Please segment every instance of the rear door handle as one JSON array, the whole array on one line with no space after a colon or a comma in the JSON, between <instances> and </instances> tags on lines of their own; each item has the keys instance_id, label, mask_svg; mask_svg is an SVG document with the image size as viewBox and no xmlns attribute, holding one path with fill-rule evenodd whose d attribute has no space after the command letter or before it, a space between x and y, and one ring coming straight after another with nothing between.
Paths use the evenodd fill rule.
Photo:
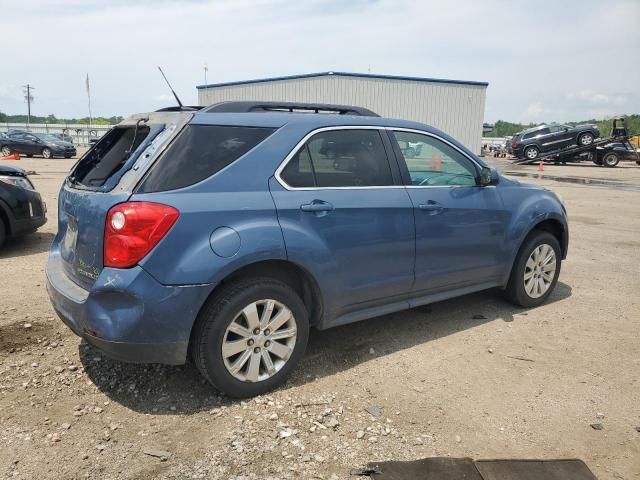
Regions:
<instances>
[{"instance_id":1,"label":"rear door handle","mask_svg":"<svg viewBox=\"0 0 640 480\"><path fill-rule=\"evenodd\" d=\"M428 200L427 203L423 204L419 204L419 209L429 212L430 215L436 215L440 213L444 210L444 208L441 204L437 202L432 200Z\"/></svg>"},{"instance_id":2,"label":"rear door handle","mask_svg":"<svg viewBox=\"0 0 640 480\"><path fill-rule=\"evenodd\" d=\"M325 201L319 200L314 200L310 203L301 205L300 208L303 212L327 213L333 210L334 206L330 203Z\"/></svg>"}]
</instances>

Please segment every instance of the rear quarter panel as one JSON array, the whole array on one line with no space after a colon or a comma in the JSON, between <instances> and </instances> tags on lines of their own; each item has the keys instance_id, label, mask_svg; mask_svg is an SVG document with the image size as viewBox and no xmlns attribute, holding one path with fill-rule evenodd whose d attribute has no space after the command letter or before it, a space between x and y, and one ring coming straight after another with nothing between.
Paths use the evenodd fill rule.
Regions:
<instances>
[{"instance_id":1,"label":"rear quarter panel","mask_svg":"<svg viewBox=\"0 0 640 480\"><path fill-rule=\"evenodd\" d=\"M157 280L166 285L215 284L239 268L262 260L283 260L287 258L281 230L278 222L275 205L269 191L268 182L274 171L299 138L299 133L293 135L285 129L280 129L257 147L218 173L192 186L166 192L134 194L131 200L160 202L172 206L180 210L180 217L168 234L140 264ZM222 257L213 252L210 240L212 233L221 227L226 227L235 231L240 238L238 251L231 256Z\"/></svg>"}]
</instances>

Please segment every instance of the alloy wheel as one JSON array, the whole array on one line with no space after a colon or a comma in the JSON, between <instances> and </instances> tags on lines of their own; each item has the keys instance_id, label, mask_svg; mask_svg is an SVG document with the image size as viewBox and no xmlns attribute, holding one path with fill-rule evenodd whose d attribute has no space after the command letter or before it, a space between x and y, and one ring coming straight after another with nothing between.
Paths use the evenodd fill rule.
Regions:
<instances>
[{"instance_id":1,"label":"alloy wheel","mask_svg":"<svg viewBox=\"0 0 640 480\"><path fill-rule=\"evenodd\" d=\"M534 148L528 148L525 153L528 159L533 159L537 158L538 154L538 151Z\"/></svg>"},{"instance_id":2,"label":"alloy wheel","mask_svg":"<svg viewBox=\"0 0 640 480\"><path fill-rule=\"evenodd\" d=\"M525 265L524 278L524 287L528 296L532 298L538 298L544 295L549 289L554 279L556 271L556 256L555 251L549 244L540 244L531 253Z\"/></svg>"},{"instance_id":3,"label":"alloy wheel","mask_svg":"<svg viewBox=\"0 0 640 480\"><path fill-rule=\"evenodd\" d=\"M3 157L9 156L11 153L11 151L9 147L5 146L3 146L0 152Z\"/></svg>"},{"instance_id":4,"label":"alloy wheel","mask_svg":"<svg viewBox=\"0 0 640 480\"><path fill-rule=\"evenodd\" d=\"M583 145L590 145L592 142L593 144L593 136L590 134L585 134L581 137L580 138L580 143Z\"/></svg>"},{"instance_id":5,"label":"alloy wheel","mask_svg":"<svg viewBox=\"0 0 640 480\"><path fill-rule=\"evenodd\" d=\"M51 150L47 148L45 148L42 150L42 154L45 159L47 159L51 158L52 154L51 155Z\"/></svg>"},{"instance_id":6,"label":"alloy wheel","mask_svg":"<svg viewBox=\"0 0 640 480\"><path fill-rule=\"evenodd\" d=\"M270 299L264 299L253 302L242 309L231 322L225 332L222 344L222 355L225 367L234 378L243 382L256 383L270 378L283 368L293 353L296 344L297 334L297 325L293 314L290 309L280 302Z\"/></svg>"}]
</instances>

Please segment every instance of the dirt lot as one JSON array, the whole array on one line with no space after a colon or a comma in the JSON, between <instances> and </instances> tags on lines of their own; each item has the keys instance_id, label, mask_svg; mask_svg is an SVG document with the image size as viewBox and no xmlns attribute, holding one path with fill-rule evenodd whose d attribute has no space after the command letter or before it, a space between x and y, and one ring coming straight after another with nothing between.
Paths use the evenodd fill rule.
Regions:
<instances>
[{"instance_id":1,"label":"dirt lot","mask_svg":"<svg viewBox=\"0 0 640 480\"><path fill-rule=\"evenodd\" d=\"M138 478L305 478L349 478L349 469L380 459L413 459L430 456L489 458L582 458L600 479L640 479L640 168L630 163L612 170L590 166L547 166L544 175L607 180L633 187L597 186L538 178L519 178L553 188L565 198L571 218L570 254L550 303L534 310L518 309L503 301L497 292L490 291L311 335L309 351L290 382L272 394L242 403L219 396L192 367L134 366L111 361L82 343L53 315L44 286L44 267L48 246L56 230L56 195L63 176L73 162L64 160L22 159L18 164L39 174L31 178L49 205L49 222L35 235L9 243L0 254L0 478ZM521 167L515 173L537 174L535 167Z\"/></svg>"}]
</instances>

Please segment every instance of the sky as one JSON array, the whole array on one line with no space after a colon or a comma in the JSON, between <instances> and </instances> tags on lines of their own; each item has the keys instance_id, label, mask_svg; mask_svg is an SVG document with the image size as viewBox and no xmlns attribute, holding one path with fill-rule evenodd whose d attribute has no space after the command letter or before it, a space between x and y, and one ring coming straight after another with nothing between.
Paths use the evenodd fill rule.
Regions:
<instances>
[{"instance_id":1,"label":"sky","mask_svg":"<svg viewBox=\"0 0 640 480\"><path fill-rule=\"evenodd\" d=\"M32 114L80 118L89 114L84 80L89 73L93 116L108 116L149 111L175 103L156 68L161 65L184 104L197 104L196 86L204 83L203 65L208 65L207 81L212 83L325 71L339 71L483 81L488 82L485 121L507 120L516 122L573 121L640 112L640 0L552 0L404 1L382 0L237 0L233 1L170 0L0 0L3 56L0 65L0 112L11 114L27 113L21 85L34 85Z\"/></svg>"}]
</instances>

